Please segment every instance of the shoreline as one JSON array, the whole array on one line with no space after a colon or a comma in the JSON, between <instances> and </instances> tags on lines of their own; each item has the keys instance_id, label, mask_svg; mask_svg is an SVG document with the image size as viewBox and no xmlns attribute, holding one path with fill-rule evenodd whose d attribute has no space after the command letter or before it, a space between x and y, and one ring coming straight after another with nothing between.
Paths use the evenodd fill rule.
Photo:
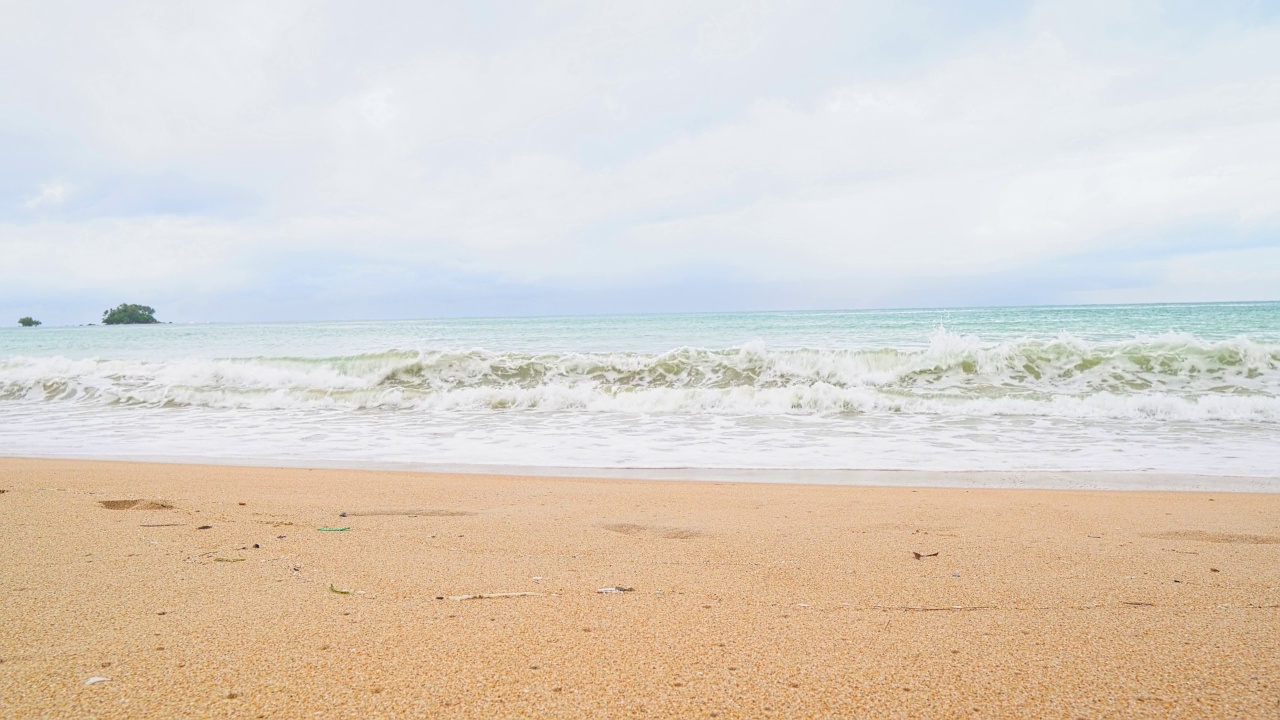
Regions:
<instances>
[{"instance_id":1,"label":"shoreline","mask_svg":"<svg viewBox=\"0 0 1280 720\"><path fill-rule=\"evenodd\" d=\"M6 559L0 589L0 716L301 716L581 717L1001 716L1006 717L1266 717L1280 704L1280 494L844 486L558 478L0 458L0 551Z\"/></svg>"},{"instance_id":2,"label":"shoreline","mask_svg":"<svg viewBox=\"0 0 1280 720\"><path fill-rule=\"evenodd\" d=\"M84 462L262 469L351 471L470 476L557 479L622 480L663 482L728 483L832 487L963 489L1022 489L1071 491L1280 493L1280 475L1225 475L1202 473L1173 473L1160 470L956 470L885 468L849 469L811 468L615 467L501 465L400 462L368 462L332 460L296 460L285 458L155 456L110 457L65 455L49 456L0 455L0 462L21 461Z\"/></svg>"}]
</instances>

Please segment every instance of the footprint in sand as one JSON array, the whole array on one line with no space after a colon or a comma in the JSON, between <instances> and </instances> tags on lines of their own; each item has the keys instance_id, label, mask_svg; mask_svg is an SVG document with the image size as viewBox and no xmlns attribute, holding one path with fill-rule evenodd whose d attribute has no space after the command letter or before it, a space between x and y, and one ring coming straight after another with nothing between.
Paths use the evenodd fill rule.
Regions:
<instances>
[{"instance_id":1,"label":"footprint in sand","mask_svg":"<svg viewBox=\"0 0 1280 720\"><path fill-rule=\"evenodd\" d=\"M624 535L653 537L669 539L688 539L702 537L704 533L688 528L654 526L626 523L619 523L600 526L606 530Z\"/></svg>"},{"instance_id":2,"label":"footprint in sand","mask_svg":"<svg viewBox=\"0 0 1280 720\"><path fill-rule=\"evenodd\" d=\"M100 501L100 505L107 509L114 510L165 510L174 509L172 505L158 501L135 499L117 500Z\"/></svg>"},{"instance_id":3,"label":"footprint in sand","mask_svg":"<svg viewBox=\"0 0 1280 720\"><path fill-rule=\"evenodd\" d=\"M1280 544L1280 536L1272 535L1264 535L1225 533L1215 533L1203 531L1173 531L1162 533L1146 534L1142 536L1164 539L1186 540L1217 543L1248 544Z\"/></svg>"}]
</instances>

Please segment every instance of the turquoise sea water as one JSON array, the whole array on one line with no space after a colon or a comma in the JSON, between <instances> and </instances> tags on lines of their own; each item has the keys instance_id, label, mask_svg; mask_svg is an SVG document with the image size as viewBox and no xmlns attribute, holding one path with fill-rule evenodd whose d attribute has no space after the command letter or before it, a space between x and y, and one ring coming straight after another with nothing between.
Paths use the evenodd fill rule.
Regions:
<instances>
[{"instance_id":1,"label":"turquoise sea water","mask_svg":"<svg viewBox=\"0 0 1280 720\"><path fill-rule=\"evenodd\" d=\"M868 469L1165 471L1273 477L1280 471L1280 303L1207 304L393 321L331 323L57 327L0 329L0 454L434 467L465 465L591 469L684 468L693 476L710 469L853 470Z\"/></svg>"}]
</instances>

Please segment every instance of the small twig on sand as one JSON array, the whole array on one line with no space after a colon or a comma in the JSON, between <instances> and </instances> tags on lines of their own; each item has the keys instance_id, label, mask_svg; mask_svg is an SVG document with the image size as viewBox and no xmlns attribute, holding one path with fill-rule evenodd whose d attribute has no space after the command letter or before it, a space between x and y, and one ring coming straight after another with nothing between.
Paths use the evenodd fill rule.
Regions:
<instances>
[{"instance_id":1,"label":"small twig on sand","mask_svg":"<svg viewBox=\"0 0 1280 720\"><path fill-rule=\"evenodd\" d=\"M489 593L449 596L449 599L454 600L489 599L493 599L543 595L543 593L531 592L513 592L509 593Z\"/></svg>"}]
</instances>

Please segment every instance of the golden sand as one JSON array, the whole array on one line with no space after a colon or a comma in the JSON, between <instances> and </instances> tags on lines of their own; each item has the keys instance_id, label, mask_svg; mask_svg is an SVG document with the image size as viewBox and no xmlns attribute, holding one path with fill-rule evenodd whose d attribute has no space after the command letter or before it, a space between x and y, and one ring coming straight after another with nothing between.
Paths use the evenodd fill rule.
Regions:
<instances>
[{"instance_id":1,"label":"golden sand","mask_svg":"<svg viewBox=\"0 0 1280 720\"><path fill-rule=\"evenodd\" d=\"M533 478L8 459L0 468L0 717L964 717L1280 717L1280 495L881 488Z\"/></svg>"}]
</instances>

